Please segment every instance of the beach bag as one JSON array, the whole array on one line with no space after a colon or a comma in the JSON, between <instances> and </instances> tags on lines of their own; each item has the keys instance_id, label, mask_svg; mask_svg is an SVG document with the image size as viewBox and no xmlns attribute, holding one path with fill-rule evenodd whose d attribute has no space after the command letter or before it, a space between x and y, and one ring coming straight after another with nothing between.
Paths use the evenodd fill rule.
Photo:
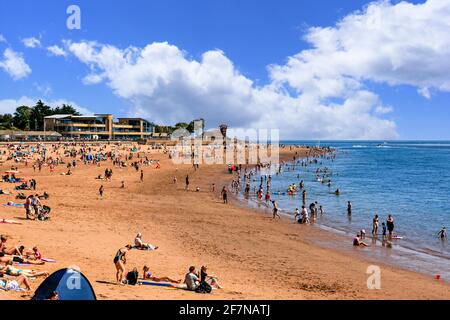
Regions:
<instances>
[{"instance_id":1,"label":"beach bag","mask_svg":"<svg viewBox=\"0 0 450 320\"><path fill-rule=\"evenodd\" d=\"M212 289L212 288L207 282L203 281L204 282L201 282L199 286L196 288L195 292L198 293L207 294L211 293Z\"/></svg>"},{"instance_id":2,"label":"beach bag","mask_svg":"<svg viewBox=\"0 0 450 320\"><path fill-rule=\"evenodd\" d=\"M126 277L127 283L129 285L136 285L138 280L138 272L136 271L129 271Z\"/></svg>"}]
</instances>

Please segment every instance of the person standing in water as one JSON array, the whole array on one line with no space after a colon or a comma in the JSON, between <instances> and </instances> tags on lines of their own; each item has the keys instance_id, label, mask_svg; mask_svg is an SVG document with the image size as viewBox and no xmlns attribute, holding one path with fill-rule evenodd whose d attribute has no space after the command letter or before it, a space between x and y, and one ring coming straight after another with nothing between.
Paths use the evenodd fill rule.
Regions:
<instances>
[{"instance_id":1,"label":"person standing in water","mask_svg":"<svg viewBox=\"0 0 450 320\"><path fill-rule=\"evenodd\" d=\"M352 205L351 201L348 201L347 211L348 215L352 215Z\"/></svg>"},{"instance_id":2,"label":"person standing in water","mask_svg":"<svg viewBox=\"0 0 450 320\"><path fill-rule=\"evenodd\" d=\"M382 226L382 233L383 239L385 239L387 235L387 228L385 223L383 221Z\"/></svg>"},{"instance_id":3,"label":"person standing in water","mask_svg":"<svg viewBox=\"0 0 450 320\"><path fill-rule=\"evenodd\" d=\"M394 220L392 216L393 215L389 215L387 220L386 223L387 228L389 233L389 237L392 238L394 229Z\"/></svg>"},{"instance_id":4,"label":"person standing in water","mask_svg":"<svg viewBox=\"0 0 450 320\"><path fill-rule=\"evenodd\" d=\"M440 239L443 240L447 238L447 232L446 227L442 227L442 229L437 233L439 234L437 234Z\"/></svg>"},{"instance_id":5,"label":"person standing in water","mask_svg":"<svg viewBox=\"0 0 450 320\"><path fill-rule=\"evenodd\" d=\"M274 220L277 216L280 220L281 219L280 215L278 213L278 208L277 203L276 201L272 201L273 207L273 218Z\"/></svg>"},{"instance_id":6,"label":"person standing in water","mask_svg":"<svg viewBox=\"0 0 450 320\"><path fill-rule=\"evenodd\" d=\"M373 226L372 233L375 237L376 236L378 235L379 219L378 214L377 216L376 214L373 220Z\"/></svg>"}]
</instances>

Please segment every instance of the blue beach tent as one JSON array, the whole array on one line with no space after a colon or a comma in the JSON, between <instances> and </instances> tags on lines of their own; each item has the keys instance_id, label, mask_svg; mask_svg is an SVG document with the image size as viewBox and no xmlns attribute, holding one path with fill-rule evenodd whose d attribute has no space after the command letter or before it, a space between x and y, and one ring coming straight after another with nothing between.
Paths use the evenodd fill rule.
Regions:
<instances>
[{"instance_id":1,"label":"blue beach tent","mask_svg":"<svg viewBox=\"0 0 450 320\"><path fill-rule=\"evenodd\" d=\"M48 277L39 287L36 291L32 300L47 300L53 292L57 291L60 300L75 300L79 301L84 300L96 300L96 295L88 279L80 272L74 269L62 269L57 271Z\"/></svg>"}]
</instances>

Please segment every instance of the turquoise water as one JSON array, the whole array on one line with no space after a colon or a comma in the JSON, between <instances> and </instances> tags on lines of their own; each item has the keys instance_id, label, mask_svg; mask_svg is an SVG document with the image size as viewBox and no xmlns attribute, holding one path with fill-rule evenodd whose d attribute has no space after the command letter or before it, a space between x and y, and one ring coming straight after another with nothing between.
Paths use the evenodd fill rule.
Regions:
<instances>
[{"instance_id":1,"label":"turquoise water","mask_svg":"<svg viewBox=\"0 0 450 320\"><path fill-rule=\"evenodd\" d=\"M417 141L399 142L377 142L347 141L343 142L323 141L319 145L335 147L337 151L335 161L324 159L307 167L295 166L286 166L282 174L272 176L271 190L285 192L291 183L299 184L300 180L304 180L307 193L307 208L311 202L317 201L323 206L326 213L318 219L317 224L337 231L349 237L354 236L360 229L365 229L369 237L371 234L373 216L378 213L381 222L385 222L388 214L392 214L395 220L395 233L405 238L395 242L394 251L406 253L399 260L422 271L442 275L450 279L450 246L447 241L441 241L436 235L442 226L450 227L450 142ZM286 195L273 196L284 213L293 215L294 210L302 206L301 193L293 197ZM317 183L316 172L317 167L328 167L332 172L333 187L328 188L327 184ZM281 144L317 145L317 142L294 141L286 141ZM353 213L350 220L347 214L347 200L353 203ZM382 251L387 249L380 246L379 252L369 251L376 255L386 256ZM258 177L252 184L252 189L259 186L260 181ZM342 191L339 197L332 193L338 188Z\"/></svg>"}]
</instances>

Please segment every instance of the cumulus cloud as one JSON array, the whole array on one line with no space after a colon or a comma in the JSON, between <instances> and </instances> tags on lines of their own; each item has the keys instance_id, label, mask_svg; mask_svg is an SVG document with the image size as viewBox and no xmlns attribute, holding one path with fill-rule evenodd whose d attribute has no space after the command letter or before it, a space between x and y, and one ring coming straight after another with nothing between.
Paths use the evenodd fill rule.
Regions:
<instances>
[{"instance_id":1,"label":"cumulus cloud","mask_svg":"<svg viewBox=\"0 0 450 320\"><path fill-rule=\"evenodd\" d=\"M311 44L312 49L303 51L289 59L285 65L270 67L270 73L274 81L288 84L300 92L314 93L321 98L341 97L358 90L366 80L391 85L408 85L416 87L423 96L430 97L430 87L442 91L450 91L450 40L448 36L450 29L450 0L429 0L425 3L415 5L404 1L393 6L388 0L370 4L364 11L348 15L333 28L310 28L304 39Z\"/></svg>"},{"instance_id":2,"label":"cumulus cloud","mask_svg":"<svg viewBox=\"0 0 450 320\"><path fill-rule=\"evenodd\" d=\"M327 139L385 139L398 137L395 123L383 117L394 109L384 105L377 94L367 89L368 82L385 84L389 86L406 85L415 87L422 96L431 98L431 91L450 91L450 0L429 0L421 5L402 2L393 5L388 1L374 2L361 11L350 14L333 26L310 28L304 37L311 47L288 58L285 64L272 65L268 67L270 82L264 86L256 86L252 80L242 75L221 50L206 51L198 60L190 59L186 53L175 46L167 43L152 43L143 48L132 47L121 49L110 45L91 42L66 43L68 51L89 67L89 73L83 80L85 84L106 83L116 95L130 102L131 106L130 114L147 117L155 121L169 123L203 116L211 127L225 122L234 127L280 128L282 138Z\"/></svg>"},{"instance_id":3,"label":"cumulus cloud","mask_svg":"<svg viewBox=\"0 0 450 320\"><path fill-rule=\"evenodd\" d=\"M6 99L0 100L0 114L7 114L5 113L13 114L18 106L27 106L31 107L35 105L39 98L32 98L25 96L18 99ZM92 115L93 113L88 109L84 107L80 106L76 103L72 101L65 99L54 99L49 101L43 100L46 104L53 108L65 104L72 105L76 109L82 114L87 115Z\"/></svg>"},{"instance_id":4,"label":"cumulus cloud","mask_svg":"<svg viewBox=\"0 0 450 320\"><path fill-rule=\"evenodd\" d=\"M22 39L22 43L23 43L25 47L30 48L34 48L42 46L40 40L34 37L31 37L29 38Z\"/></svg>"},{"instance_id":5,"label":"cumulus cloud","mask_svg":"<svg viewBox=\"0 0 450 320\"><path fill-rule=\"evenodd\" d=\"M22 54L16 52L9 48L7 48L3 54L3 60L0 60L0 68L9 74L14 80L18 80L26 77L31 74L32 71L28 64L25 61Z\"/></svg>"},{"instance_id":6,"label":"cumulus cloud","mask_svg":"<svg viewBox=\"0 0 450 320\"><path fill-rule=\"evenodd\" d=\"M5 42L7 42L6 38L1 34L0 35L0 43Z\"/></svg>"},{"instance_id":7,"label":"cumulus cloud","mask_svg":"<svg viewBox=\"0 0 450 320\"><path fill-rule=\"evenodd\" d=\"M63 57L67 56L67 52L62 48L56 45L48 47L47 46L47 51L48 51L50 55L57 56L63 56Z\"/></svg>"}]
</instances>

